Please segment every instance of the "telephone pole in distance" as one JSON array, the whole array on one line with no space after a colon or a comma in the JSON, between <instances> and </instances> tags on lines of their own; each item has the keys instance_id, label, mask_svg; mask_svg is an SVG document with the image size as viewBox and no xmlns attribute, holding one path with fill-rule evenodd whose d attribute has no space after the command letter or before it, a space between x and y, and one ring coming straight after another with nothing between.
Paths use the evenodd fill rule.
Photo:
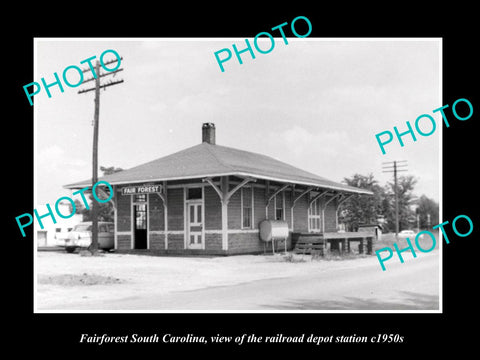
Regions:
<instances>
[{"instance_id":1,"label":"telephone pole in distance","mask_svg":"<svg viewBox=\"0 0 480 360\"><path fill-rule=\"evenodd\" d=\"M399 215L398 192L398 187L397 174L398 172L407 171L407 160L399 160L401 161L382 162L382 173L389 173L393 172L394 176L394 185L395 207L395 237L398 238L399 226Z\"/></svg>"}]
</instances>

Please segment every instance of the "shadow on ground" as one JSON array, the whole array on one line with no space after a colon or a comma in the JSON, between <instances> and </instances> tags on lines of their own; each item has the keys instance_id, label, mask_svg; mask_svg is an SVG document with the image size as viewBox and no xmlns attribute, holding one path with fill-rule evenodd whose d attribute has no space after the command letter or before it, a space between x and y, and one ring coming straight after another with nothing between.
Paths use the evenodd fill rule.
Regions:
<instances>
[{"instance_id":1,"label":"shadow on ground","mask_svg":"<svg viewBox=\"0 0 480 360\"><path fill-rule=\"evenodd\" d=\"M398 301L386 301L379 299L369 299L353 297L344 297L343 300L318 300L310 299L290 301L280 305L263 305L265 309L288 310L439 310L439 296L404 291L400 291L401 297Z\"/></svg>"}]
</instances>

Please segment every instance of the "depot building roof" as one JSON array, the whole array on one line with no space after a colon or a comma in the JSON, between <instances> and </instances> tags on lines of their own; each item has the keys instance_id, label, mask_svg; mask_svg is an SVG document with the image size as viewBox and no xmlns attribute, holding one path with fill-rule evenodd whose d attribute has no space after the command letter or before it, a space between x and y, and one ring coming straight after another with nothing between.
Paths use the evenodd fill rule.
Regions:
<instances>
[{"instance_id":1,"label":"depot building roof","mask_svg":"<svg viewBox=\"0 0 480 360\"><path fill-rule=\"evenodd\" d=\"M264 155L215 144L213 140L204 139L203 143L129 169L98 178L112 185L188 179L227 176L250 177L258 179L309 186L349 193L366 194L373 194L370 190L363 189L349 186L335 182ZM63 186L69 189L80 189L92 184L91 179Z\"/></svg>"}]
</instances>

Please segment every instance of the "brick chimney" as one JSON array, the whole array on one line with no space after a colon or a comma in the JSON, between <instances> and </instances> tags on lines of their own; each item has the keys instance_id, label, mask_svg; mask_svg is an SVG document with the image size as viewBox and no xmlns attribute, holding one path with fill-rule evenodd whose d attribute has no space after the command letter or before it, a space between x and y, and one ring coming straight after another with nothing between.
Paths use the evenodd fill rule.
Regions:
<instances>
[{"instance_id":1,"label":"brick chimney","mask_svg":"<svg viewBox=\"0 0 480 360\"><path fill-rule=\"evenodd\" d=\"M203 123L202 128L202 142L206 142L210 144L215 145L215 124L213 123Z\"/></svg>"}]
</instances>

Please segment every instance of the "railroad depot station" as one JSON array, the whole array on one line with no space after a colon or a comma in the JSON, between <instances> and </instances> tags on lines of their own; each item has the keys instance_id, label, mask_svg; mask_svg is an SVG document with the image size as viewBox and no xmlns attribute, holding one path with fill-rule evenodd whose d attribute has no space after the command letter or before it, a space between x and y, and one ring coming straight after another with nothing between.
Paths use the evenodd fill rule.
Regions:
<instances>
[{"instance_id":1,"label":"railroad depot station","mask_svg":"<svg viewBox=\"0 0 480 360\"><path fill-rule=\"evenodd\" d=\"M240 254L290 250L303 251L332 249L349 250L351 241L359 241L359 251L371 252L373 235L368 232L337 232L339 205L352 196L372 196L370 191L334 182L263 155L218 145L215 140L215 124L205 122L202 126L202 142L197 145L138 166L99 178L109 183L115 191L111 201L115 210L115 250L119 252L130 252L138 250L169 254L197 254L220 255ZM77 190L93 185L90 180L64 185L68 189Z\"/></svg>"}]
</instances>

